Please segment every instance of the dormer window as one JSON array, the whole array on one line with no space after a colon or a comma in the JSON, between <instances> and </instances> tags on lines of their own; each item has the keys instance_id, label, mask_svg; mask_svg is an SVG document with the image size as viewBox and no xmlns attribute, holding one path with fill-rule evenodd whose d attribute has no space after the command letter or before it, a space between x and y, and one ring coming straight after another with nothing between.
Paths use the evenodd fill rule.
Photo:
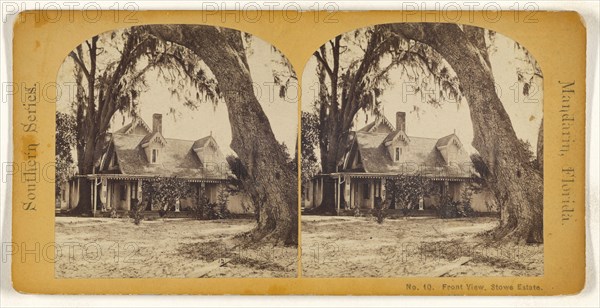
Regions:
<instances>
[{"instance_id":1,"label":"dormer window","mask_svg":"<svg viewBox=\"0 0 600 308\"><path fill-rule=\"evenodd\" d=\"M151 162L152 163L154 164L158 162L158 160L159 150L157 149L152 149Z\"/></svg>"}]
</instances>

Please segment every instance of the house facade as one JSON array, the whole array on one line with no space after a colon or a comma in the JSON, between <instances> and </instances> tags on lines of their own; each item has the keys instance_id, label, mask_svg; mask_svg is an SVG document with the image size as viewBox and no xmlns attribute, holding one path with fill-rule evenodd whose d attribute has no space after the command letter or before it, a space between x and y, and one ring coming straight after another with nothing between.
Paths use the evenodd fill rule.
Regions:
<instances>
[{"instance_id":1,"label":"house facade","mask_svg":"<svg viewBox=\"0 0 600 308\"><path fill-rule=\"evenodd\" d=\"M167 204L155 204L144 198L143 183L163 177L175 177L191 184L196 195L180 200L174 206L175 211L185 210L203 193L212 202L216 202L219 190L226 187L231 172L227 162L212 134L196 140L186 140L164 137L162 126L162 114L154 114L151 128L140 118L136 118L130 123L110 134L107 147L104 151L94 174L76 175L61 192L61 210L69 210L78 204L80 185L90 185L92 189L92 213L106 212L114 209L118 211L130 211L134 199L149 212L167 208ZM242 212L241 197L230 198L231 212Z\"/></svg>"},{"instance_id":2,"label":"house facade","mask_svg":"<svg viewBox=\"0 0 600 308\"><path fill-rule=\"evenodd\" d=\"M418 176L428 179L429 184L437 186L437 191L454 201L460 201L462 193L468 183L474 181L474 172L469 154L464 149L459 137L454 133L436 138L426 138L407 135L406 115L404 112L397 112L395 126L384 116L380 116L374 121L359 130L350 133L344 154L338 165L338 172L318 175L312 181L305 192L305 208L320 206L323 199L323 186L325 181L335 181L334 193L337 210L364 209L374 209L377 202L386 202L386 182L404 176ZM492 200L490 191L482 191L473 195L471 201L473 209L482 212L489 211ZM423 196L419 200L418 204L412 204L411 208L421 210L434 209L440 202L440 196Z\"/></svg>"}]
</instances>

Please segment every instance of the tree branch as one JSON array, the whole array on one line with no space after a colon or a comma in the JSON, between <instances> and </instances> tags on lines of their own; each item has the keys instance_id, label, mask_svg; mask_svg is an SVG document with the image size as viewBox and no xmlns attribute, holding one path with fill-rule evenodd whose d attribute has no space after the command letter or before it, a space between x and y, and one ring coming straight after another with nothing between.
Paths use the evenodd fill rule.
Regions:
<instances>
[{"instance_id":1,"label":"tree branch","mask_svg":"<svg viewBox=\"0 0 600 308\"><path fill-rule=\"evenodd\" d=\"M81 69L84 74L89 81L90 75L90 74L88 70L83 62L77 55L74 51L70 51L69 55ZM77 47L80 48L80 46Z\"/></svg>"},{"instance_id":2,"label":"tree branch","mask_svg":"<svg viewBox=\"0 0 600 308\"><path fill-rule=\"evenodd\" d=\"M313 54L319 62L327 72L331 79L333 76L333 72L325 59L321 54L319 51L315 51Z\"/></svg>"}]
</instances>

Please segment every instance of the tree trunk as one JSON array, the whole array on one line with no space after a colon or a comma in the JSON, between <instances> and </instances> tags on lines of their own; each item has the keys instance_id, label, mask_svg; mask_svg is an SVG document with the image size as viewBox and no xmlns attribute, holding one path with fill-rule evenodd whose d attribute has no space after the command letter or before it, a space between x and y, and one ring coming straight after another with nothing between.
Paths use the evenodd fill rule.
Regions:
<instances>
[{"instance_id":1,"label":"tree trunk","mask_svg":"<svg viewBox=\"0 0 600 308\"><path fill-rule=\"evenodd\" d=\"M543 117L539 128L538 134L537 147L536 156L537 166L539 170L543 177L543 169L544 167L543 162L544 164L543 153L544 146L543 137Z\"/></svg>"},{"instance_id":2,"label":"tree trunk","mask_svg":"<svg viewBox=\"0 0 600 308\"><path fill-rule=\"evenodd\" d=\"M258 200L263 200L260 206L258 224L251 234L253 241L265 241L296 246L298 226L297 176L288 166L285 154L275 138L268 120L253 91L252 82L242 42L241 32L209 26L185 25L153 25L144 27L151 33L161 39L181 45L196 53L209 67L217 79L219 88L223 94L227 108L232 131L232 140L231 147L236 153L246 168L253 185L250 193Z\"/></svg>"},{"instance_id":3,"label":"tree trunk","mask_svg":"<svg viewBox=\"0 0 600 308\"><path fill-rule=\"evenodd\" d=\"M319 97L320 101L319 108L319 143L321 162L321 173L326 175L337 171L338 162L342 153L341 148L346 140L341 139L345 136L340 129L341 123L336 119L340 116L338 108L337 95L337 88L339 63L334 60L334 67L330 76L332 95L328 94L326 83L327 72L323 64L319 64L319 80L320 88ZM323 177L322 196L321 204L312 212L320 214L333 215L337 214L337 206L335 197L336 183L335 179ZM339 58L339 49L336 49L338 53L334 58ZM339 44L339 39L336 37L336 44ZM335 120L331 121L332 117Z\"/></svg>"},{"instance_id":4,"label":"tree trunk","mask_svg":"<svg viewBox=\"0 0 600 308\"><path fill-rule=\"evenodd\" d=\"M98 130L97 125L94 121L94 117L96 106L95 88L96 84L96 68L97 46L98 36L94 36L89 45L89 56L90 66L88 70L84 65L77 65L77 82L78 86L77 97L78 102L77 111L77 139L78 170L80 175L87 175L93 173L95 161L94 158L97 133ZM79 197L79 201L76 207L70 211L70 214L77 215L88 214L92 214L91 188L84 182L80 184ZM81 45L76 48L77 52L78 59L83 58L83 51ZM84 74L87 82L87 97L82 86Z\"/></svg>"},{"instance_id":5,"label":"tree trunk","mask_svg":"<svg viewBox=\"0 0 600 308\"><path fill-rule=\"evenodd\" d=\"M94 147L95 143L95 137L91 134L94 134L95 129L90 129L85 138L85 143L86 145L83 151L82 161L78 162L79 166L79 175L85 175L92 174L94 170L95 158L94 159L95 149ZM91 196L92 193L91 188L87 182L83 182L86 184L80 185L79 196L79 201L76 207L69 211L69 214L74 215L88 215L92 213L92 209Z\"/></svg>"},{"instance_id":6,"label":"tree trunk","mask_svg":"<svg viewBox=\"0 0 600 308\"><path fill-rule=\"evenodd\" d=\"M494 79L486 55L456 24L423 24L395 24L390 26L392 30L406 37L431 46L449 63L459 78L463 93L469 106L473 126L474 136L473 145L481 155L488 167L494 182L490 184L498 200L504 200L501 211L501 223L494 233L495 237L522 242L543 242L543 184L541 174L529 164L524 153L514 150L519 148L519 142L508 115L495 91Z\"/></svg>"}]
</instances>

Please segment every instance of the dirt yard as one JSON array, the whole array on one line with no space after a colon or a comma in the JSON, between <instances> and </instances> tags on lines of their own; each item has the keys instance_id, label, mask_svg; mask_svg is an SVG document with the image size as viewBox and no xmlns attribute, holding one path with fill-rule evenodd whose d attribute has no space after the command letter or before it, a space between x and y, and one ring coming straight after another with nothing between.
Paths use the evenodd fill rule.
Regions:
<instances>
[{"instance_id":1,"label":"dirt yard","mask_svg":"<svg viewBox=\"0 0 600 308\"><path fill-rule=\"evenodd\" d=\"M246 219L203 221L187 219L157 219L153 221L142 221L138 227L129 219L57 217L55 221L55 235L58 249L56 255L55 274L56 278L106 278L201 277L295 277L297 273L297 249L293 247L271 247L233 248L238 241L234 237L253 228L254 221Z\"/></svg>"},{"instance_id":2,"label":"dirt yard","mask_svg":"<svg viewBox=\"0 0 600 308\"><path fill-rule=\"evenodd\" d=\"M374 218L358 217L342 217L302 216L302 264L304 277L395 277L418 276L432 277L443 276L543 276L543 245L529 245L517 246L512 244L496 245L486 245L485 240L478 234L493 229L498 223L497 218L468 218L462 219L414 218L386 219L383 224L378 224Z\"/></svg>"}]
</instances>

